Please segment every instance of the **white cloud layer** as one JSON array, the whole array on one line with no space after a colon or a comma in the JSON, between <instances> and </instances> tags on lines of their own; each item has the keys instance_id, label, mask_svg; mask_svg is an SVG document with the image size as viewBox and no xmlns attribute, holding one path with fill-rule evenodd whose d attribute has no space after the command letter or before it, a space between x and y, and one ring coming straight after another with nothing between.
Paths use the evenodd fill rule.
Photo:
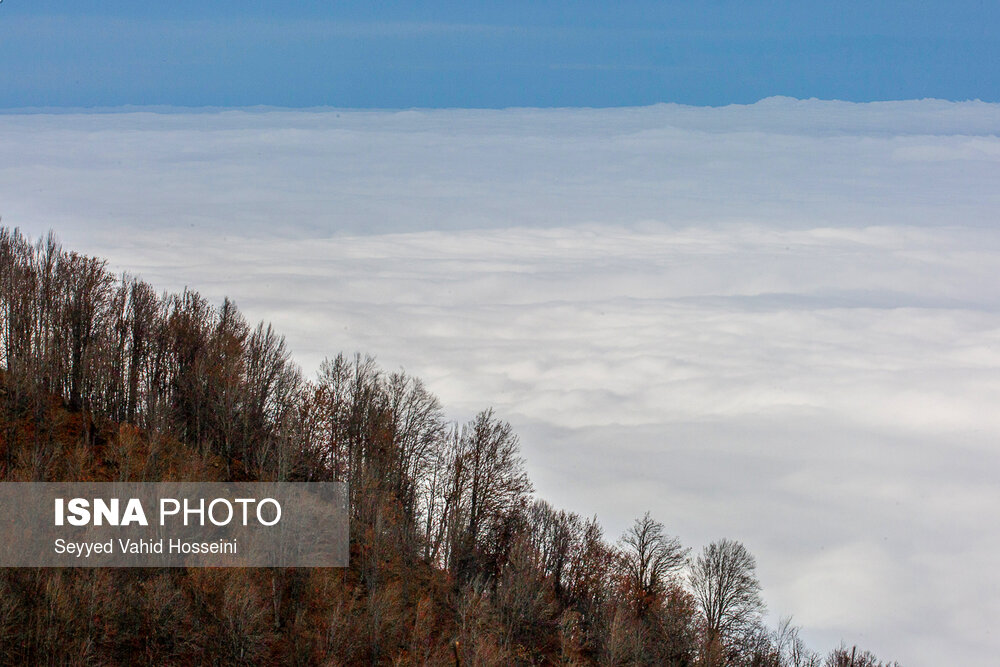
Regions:
<instances>
[{"instance_id":1,"label":"white cloud layer","mask_svg":"<svg viewBox=\"0 0 1000 667\"><path fill-rule=\"evenodd\" d=\"M516 425L539 493L572 510L598 515L613 536L647 508L695 548L721 536L742 539L756 555L772 614L793 614L816 648L827 649L844 638L911 665L991 664L1000 646L1000 570L994 566L1000 547L1000 448L1000 237L995 213L1000 209L1000 105L930 101L866 104L772 99L748 107L482 111L133 113L0 116L0 216L34 235L53 227L71 248L110 257L114 268L138 272L162 289L192 285L215 300L229 294L251 318L268 318L286 333L299 361L310 373L326 353L362 350L424 378L458 419L491 404Z\"/></svg>"}]
</instances>

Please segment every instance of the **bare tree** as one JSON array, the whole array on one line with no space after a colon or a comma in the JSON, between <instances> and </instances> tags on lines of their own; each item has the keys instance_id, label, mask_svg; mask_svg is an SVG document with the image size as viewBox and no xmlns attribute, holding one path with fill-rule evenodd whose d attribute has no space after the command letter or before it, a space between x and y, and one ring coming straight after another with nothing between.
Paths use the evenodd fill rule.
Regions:
<instances>
[{"instance_id":1,"label":"bare tree","mask_svg":"<svg viewBox=\"0 0 1000 667\"><path fill-rule=\"evenodd\" d=\"M614 544L607 542L599 524L531 498L532 487L512 427L487 409L464 426L450 427L437 400L416 377L382 371L371 357L340 355L322 365L316 383L304 382L281 336L267 324L250 325L228 298L217 308L193 290L159 295L137 277L111 275L103 261L64 251L53 234L32 243L19 232L0 228L0 480L151 480L164 479L344 480L350 482L351 562L347 570L220 572L0 571L0 663L118 664L137 654L157 662L304 664L326 659L341 664L518 664L753 665L757 667L819 667L821 657L808 651L787 619L775 632L765 627L754 559L740 543L724 540L708 546L695 561L686 587L677 574L689 551L646 513ZM843 646L826 657L828 667L890 667L868 652Z\"/></svg>"},{"instance_id":2,"label":"bare tree","mask_svg":"<svg viewBox=\"0 0 1000 667\"><path fill-rule=\"evenodd\" d=\"M899 662L883 662L875 655L869 651L865 650L860 650L854 645L848 651L847 646L843 644L831 652L823 663L824 667L899 667Z\"/></svg>"},{"instance_id":3,"label":"bare tree","mask_svg":"<svg viewBox=\"0 0 1000 667\"><path fill-rule=\"evenodd\" d=\"M690 575L690 583L706 623L708 643L723 642L737 638L755 626L765 608L760 593L761 587L756 575L756 563L754 558L740 542L724 539L706 546L694 562Z\"/></svg>"},{"instance_id":4,"label":"bare tree","mask_svg":"<svg viewBox=\"0 0 1000 667\"><path fill-rule=\"evenodd\" d=\"M520 457L519 442L510 424L497 418L491 408L479 413L462 431L451 472L454 481L450 483L456 500L455 514L457 533L452 537L451 568L464 580L481 572L495 578L509 542L508 538L512 528L511 514L525 505L527 496L533 489L524 469L524 460ZM491 566L485 567L487 560Z\"/></svg>"},{"instance_id":5,"label":"bare tree","mask_svg":"<svg viewBox=\"0 0 1000 667\"><path fill-rule=\"evenodd\" d=\"M603 531L595 516L582 524L578 538L572 546L569 561L564 578L567 597L589 618L599 616L598 611L608 598L610 574L614 565L614 550L605 540Z\"/></svg>"},{"instance_id":6,"label":"bare tree","mask_svg":"<svg viewBox=\"0 0 1000 667\"><path fill-rule=\"evenodd\" d=\"M819 667L821 660L819 655L809 650L800 636L800 629L792 624L792 619L789 615L780 619L779 624L773 635L773 641L780 660L780 664L784 667Z\"/></svg>"},{"instance_id":7,"label":"bare tree","mask_svg":"<svg viewBox=\"0 0 1000 667\"><path fill-rule=\"evenodd\" d=\"M68 336L69 370L69 405L72 410L82 409L91 376L90 370L94 363L95 339L103 332L101 319L107 300L108 292L113 284L111 275L105 270L105 262L70 252L59 264L58 276L63 293L63 313L59 324L64 334Z\"/></svg>"},{"instance_id":8,"label":"bare tree","mask_svg":"<svg viewBox=\"0 0 1000 667\"><path fill-rule=\"evenodd\" d=\"M684 565L689 549L683 548L678 538L665 535L663 524L653 519L648 512L641 518L636 519L632 527L628 529L621 539L620 544L621 561L631 594L635 596L635 601L639 615L643 616L648 609L664 595L671 575Z\"/></svg>"}]
</instances>

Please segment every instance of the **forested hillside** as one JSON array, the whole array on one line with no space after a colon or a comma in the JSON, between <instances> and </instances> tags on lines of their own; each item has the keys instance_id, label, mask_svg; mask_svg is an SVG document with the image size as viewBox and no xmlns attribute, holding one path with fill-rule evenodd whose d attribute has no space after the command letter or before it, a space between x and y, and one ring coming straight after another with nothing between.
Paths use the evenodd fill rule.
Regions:
<instances>
[{"instance_id":1,"label":"forested hillside","mask_svg":"<svg viewBox=\"0 0 1000 667\"><path fill-rule=\"evenodd\" d=\"M35 243L16 231L0 230L0 476L4 481L227 480L350 482L351 564L343 569L5 569L0 576L0 660L7 664L158 664L501 665L510 664L882 666L870 653L848 646L821 657L807 649L790 623L768 628L754 557L738 542L723 539L692 552L647 513L622 536L605 536L598 521L555 508L534 495L512 426L488 408L466 424L451 423L438 401L417 378L382 370L371 357L337 355L324 362L313 380L302 377L280 335L267 324L250 325L229 300L215 307L194 291L162 295L138 278L112 275L103 261L63 250L52 235Z\"/></svg>"}]
</instances>

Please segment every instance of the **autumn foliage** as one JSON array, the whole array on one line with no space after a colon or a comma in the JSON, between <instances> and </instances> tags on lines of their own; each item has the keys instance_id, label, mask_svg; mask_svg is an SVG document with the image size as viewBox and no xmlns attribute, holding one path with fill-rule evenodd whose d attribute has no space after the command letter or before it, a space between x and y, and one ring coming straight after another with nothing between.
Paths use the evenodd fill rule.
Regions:
<instances>
[{"instance_id":1,"label":"autumn foliage","mask_svg":"<svg viewBox=\"0 0 1000 667\"><path fill-rule=\"evenodd\" d=\"M766 628L753 558L740 544L721 540L694 558L647 513L617 542L608 542L597 521L555 508L534 496L512 427L488 408L464 425L450 423L438 401L417 378L382 370L371 357L338 355L323 363L315 379L307 381L293 363L284 341L268 324L249 325L230 300L215 308L195 291L162 295L136 277L111 275L103 261L64 251L52 235L34 243L16 231L0 230L0 479L7 481L350 481L351 566L341 569L13 569L0 571L0 661L6 664L97 665L133 664L446 665L880 665L873 655L838 648L825 661L805 648L791 624ZM720 577L733 585L720 596L713 593Z\"/></svg>"}]
</instances>

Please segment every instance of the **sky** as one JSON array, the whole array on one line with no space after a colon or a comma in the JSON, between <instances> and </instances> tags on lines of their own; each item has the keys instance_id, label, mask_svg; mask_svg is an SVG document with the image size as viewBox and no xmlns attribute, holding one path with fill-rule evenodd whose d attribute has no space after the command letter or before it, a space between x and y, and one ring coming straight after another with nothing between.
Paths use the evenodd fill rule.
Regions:
<instances>
[{"instance_id":1,"label":"sky","mask_svg":"<svg viewBox=\"0 0 1000 667\"><path fill-rule=\"evenodd\" d=\"M666 102L700 105L746 104L771 96L862 101L926 98L1000 100L1000 4L986 0L805 2L788 0L683 2L636 1L610 2L373 2L186 0L166 2L39 0L6 0L0 3L0 108L49 107L112 107L121 105L335 107L341 108L634 106Z\"/></svg>"},{"instance_id":2,"label":"sky","mask_svg":"<svg viewBox=\"0 0 1000 667\"><path fill-rule=\"evenodd\" d=\"M909 665L992 665L1000 648L1000 573L994 565L1000 546L1000 449L1000 232L995 223L1000 204L1000 104L916 101L863 104L772 97L752 105L709 108L674 105L612 109L134 112L0 115L0 216L35 237L52 228L74 250L106 257L114 270L137 273L160 289L196 288L217 304L230 295L250 319L273 321L309 378L325 356L358 351L424 379L453 419L463 421L489 405L514 426L539 496L588 517L596 514L612 540L647 510L695 550L722 536L743 541L756 557L771 619L791 614L812 647L825 652L845 640Z\"/></svg>"}]
</instances>

